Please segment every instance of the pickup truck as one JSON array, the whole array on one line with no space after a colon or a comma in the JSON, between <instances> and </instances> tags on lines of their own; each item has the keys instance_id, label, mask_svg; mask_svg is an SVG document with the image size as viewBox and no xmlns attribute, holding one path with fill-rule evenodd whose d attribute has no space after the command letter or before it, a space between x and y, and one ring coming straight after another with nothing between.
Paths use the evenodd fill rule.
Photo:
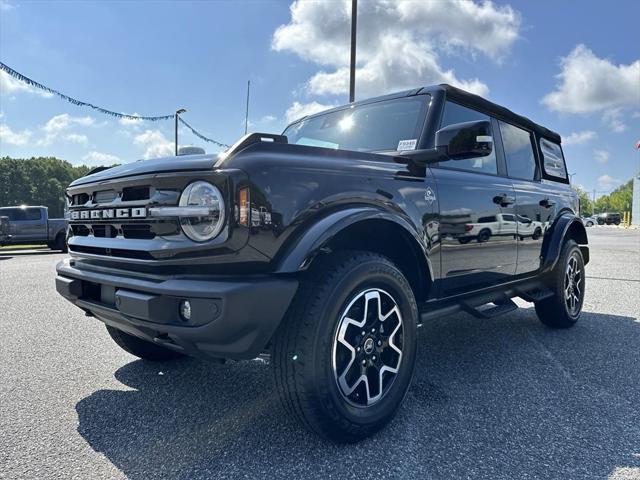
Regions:
<instances>
[{"instance_id":1,"label":"pickup truck","mask_svg":"<svg viewBox=\"0 0 640 480\"><path fill-rule=\"evenodd\" d=\"M4 232L0 231L0 246L13 245L47 244L50 249L66 252L67 248L66 244L67 220L63 218L51 220L48 216L48 208L43 206L16 206L14 207L0 207L0 217L5 217Z\"/></svg>"},{"instance_id":2,"label":"pickup truck","mask_svg":"<svg viewBox=\"0 0 640 480\"><path fill-rule=\"evenodd\" d=\"M430 371L413 372L418 350L417 326L461 310L484 320L516 310L515 296L534 304L539 321L551 328L570 328L579 320L585 293L585 265L589 259L586 230L578 214L578 197L570 186L559 134L496 104L448 85L437 85L361 101L302 118L288 126L282 134L248 134L221 155L191 155L134 162L76 179L68 188L70 219L69 257L57 264L56 290L85 313L101 321L118 347L147 361L168 361L183 355L234 360L269 357L277 392L285 409L305 427L334 442L355 442L378 431L397 413L415 375L428 376ZM508 215L514 220L510 233L462 243L468 224L497 223Z\"/></svg>"}]
</instances>

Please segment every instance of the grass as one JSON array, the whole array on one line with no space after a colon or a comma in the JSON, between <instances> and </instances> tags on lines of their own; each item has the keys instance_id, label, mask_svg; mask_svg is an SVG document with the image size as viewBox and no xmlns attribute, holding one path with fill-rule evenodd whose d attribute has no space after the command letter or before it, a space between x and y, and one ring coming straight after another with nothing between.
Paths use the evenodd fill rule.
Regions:
<instances>
[{"instance_id":1,"label":"grass","mask_svg":"<svg viewBox=\"0 0 640 480\"><path fill-rule=\"evenodd\" d=\"M31 249L42 248L46 248L47 246L43 244L39 245L12 245L0 246L0 250L14 250Z\"/></svg>"}]
</instances>

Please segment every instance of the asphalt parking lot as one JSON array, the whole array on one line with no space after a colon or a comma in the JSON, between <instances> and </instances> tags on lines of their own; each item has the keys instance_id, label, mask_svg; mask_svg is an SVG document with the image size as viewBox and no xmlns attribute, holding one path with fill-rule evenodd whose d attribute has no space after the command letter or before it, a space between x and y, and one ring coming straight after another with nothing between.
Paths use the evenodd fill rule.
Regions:
<instances>
[{"instance_id":1,"label":"asphalt parking lot","mask_svg":"<svg viewBox=\"0 0 640 480\"><path fill-rule=\"evenodd\" d=\"M360 444L345 446L327 444L299 428L280 408L271 383L270 367L260 360L221 365L190 359L158 364L145 363L123 352L112 342L101 323L87 317L56 294L54 287L54 265L63 255L46 251L0 251L0 478L306 478L371 478L640 479L640 231L595 226L589 230L592 263L587 266L587 293L583 317L574 329L553 332L539 323L529 304L512 314L483 322L464 314L437 320L420 329L419 343L421 352L412 389L398 417L386 430Z\"/></svg>"}]
</instances>

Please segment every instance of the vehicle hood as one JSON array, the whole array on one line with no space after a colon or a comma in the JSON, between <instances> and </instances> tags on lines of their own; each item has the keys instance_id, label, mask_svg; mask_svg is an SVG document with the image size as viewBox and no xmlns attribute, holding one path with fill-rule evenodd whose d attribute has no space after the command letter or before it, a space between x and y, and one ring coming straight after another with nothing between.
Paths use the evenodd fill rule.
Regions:
<instances>
[{"instance_id":1,"label":"vehicle hood","mask_svg":"<svg viewBox=\"0 0 640 480\"><path fill-rule=\"evenodd\" d=\"M74 186L131 176L164 172L191 171L212 169L218 158L216 154L209 154L207 155L191 155L175 156L160 158L149 160L141 160L100 171L80 178L72 182L70 186Z\"/></svg>"}]
</instances>

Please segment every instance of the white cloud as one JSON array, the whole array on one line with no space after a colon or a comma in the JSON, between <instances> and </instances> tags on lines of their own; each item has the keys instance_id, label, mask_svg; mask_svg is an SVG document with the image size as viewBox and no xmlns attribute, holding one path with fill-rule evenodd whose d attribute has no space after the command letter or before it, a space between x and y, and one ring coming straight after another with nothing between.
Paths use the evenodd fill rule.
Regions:
<instances>
[{"instance_id":1,"label":"white cloud","mask_svg":"<svg viewBox=\"0 0 640 480\"><path fill-rule=\"evenodd\" d=\"M12 95L12 94L24 92L38 95L44 98L51 98L53 95L49 93L33 87L21 81L14 78L4 71L0 71L0 96L5 95Z\"/></svg>"},{"instance_id":2,"label":"white cloud","mask_svg":"<svg viewBox=\"0 0 640 480\"><path fill-rule=\"evenodd\" d=\"M555 90L544 97L543 102L550 110L562 113L573 113L578 114L604 111L621 107L632 107L640 104L640 59L628 65L621 64L617 65L606 59L599 58L588 48L584 45L580 44L566 57L561 60L561 71L558 77L560 81Z\"/></svg>"},{"instance_id":3,"label":"white cloud","mask_svg":"<svg viewBox=\"0 0 640 480\"><path fill-rule=\"evenodd\" d=\"M92 151L85 155L82 159L85 164L89 166L107 166L112 165L118 163L122 163L121 159L117 156L100 152Z\"/></svg>"},{"instance_id":4,"label":"white cloud","mask_svg":"<svg viewBox=\"0 0 640 480\"><path fill-rule=\"evenodd\" d=\"M8 1L10 0L0 0L0 11L9 11L15 8L15 6Z\"/></svg>"},{"instance_id":5,"label":"white cloud","mask_svg":"<svg viewBox=\"0 0 640 480\"><path fill-rule=\"evenodd\" d=\"M604 191L608 191L612 190L623 182L619 179L614 178L607 174L597 177L597 189Z\"/></svg>"},{"instance_id":6,"label":"white cloud","mask_svg":"<svg viewBox=\"0 0 640 480\"><path fill-rule=\"evenodd\" d=\"M146 131L138 135L134 138L134 144L145 147L145 151L142 158L148 159L174 155L174 143L168 140L160 130L147 130Z\"/></svg>"},{"instance_id":7,"label":"white cloud","mask_svg":"<svg viewBox=\"0 0 640 480\"><path fill-rule=\"evenodd\" d=\"M626 124L622 121L622 107L611 109L604 112L602 119L603 123L607 125L611 131L618 133L624 132L627 128ZM640 75L638 81L638 89L640 89Z\"/></svg>"},{"instance_id":8,"label":"white cloud","mask_svg":"<svg viewBox=\"0 0 640 480\"><path fill-rule=\"evenodd\" d=\"M359 3L356 84L356 95L361 98L417 86L447 82L483 95L488 92L487 86L477 79L460 79L454 72L441 67L439 53L451 54L459 52L473 56L479 53L498 61L506 55L517 38L520 25L520 15L508 6L497 7L489 1L478 3L468 0L444 0L428 2L374 0ZM339 2L317 2L295 1L290 7L291 19L288 24L280 26L274 33L272 44L273 50L293 52L304 59L323 66L323 70L314 75L307 84L308 92L314 94L345 94L348 90L349 45L351 1L343 0Z\"/></svg>"},{"instance_id":9,"label":"white cloud","mask_svg":"<svg viewBox=\"0 0 640 480\"><path fill-rule=\"evenodd\" d=\"M608 151L604 150L594 150L594 155L596 162L597 162L601 164L607 164L610 158L610 154Z\"/></svg>"},{"instance_id":10,"label":"white cloud","mask_svg":"<svg viewBox=\"0 0 640 480\"><path fill-rule=\"evenodd\" d=\"M563 146L574 145L582 144L591 141L597 137L597 133L595 131L587 130L586 131L574 132L568 135L562 139Z\"/></svg>"},{"instance_id":11,"label":"white cloud","mask_svg":"<svg viewBox=\"0 0 640 480\"><path fill-rule=\"evenodd\" d=\"M273 115L265 115L259 120L263 123L269 123L273 122L277 120L277 117Z\"/></svg>"},{"instance_id":12,"label":"white cloud","mask_svg":"<svg viewBox=\"0 0 640 480\"><path fill-rule=\"evenodd\" d=\"M86 127L94 125L95 121L91 116L80 117L74 117L66 113L54 116L41 128L46 135L36 143L41 146L47 146L58 140L68 141L73 143L88 144L88 137L85 135L67 131L74 126Z\"/></svg>"},{"instance_id":13,"label":"white cloud","mask_svg":"<svg viewBox=\"0 0 640 480\"><path fill-rule=\"evenodd\" d=\"M7 124L3 123L0 126L0 144L5 143L11 145L18 145L18 146L27 144L32 136L32 132L30 130L26 129L21 132L13 131Z\"/></svg>"},{"instance_id":14,"label":"white cloud","mask_svg":"<svg viewBox=\"0 0 640 480\"><path fill-rule=\"evenodd\" d=\"M296 120L305 116L314 114L334 107L336 105L327 105L316 102L312 102L304 104L296 101L292 106L288 108L285 114L286 119L288 123L292 122Z\"/></svg>"}]
</instances>

